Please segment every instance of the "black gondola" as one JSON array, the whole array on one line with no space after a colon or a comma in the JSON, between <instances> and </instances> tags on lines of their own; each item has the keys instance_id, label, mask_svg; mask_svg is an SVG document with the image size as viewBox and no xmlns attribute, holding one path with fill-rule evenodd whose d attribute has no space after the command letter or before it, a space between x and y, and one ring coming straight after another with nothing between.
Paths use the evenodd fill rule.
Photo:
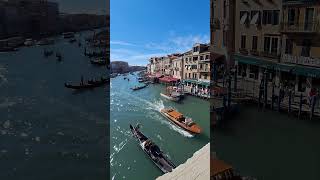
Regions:
<instances>
[{"instance_id":1,"label":"black gondola","mask_svg":"<svg viewBox=\"0 0 320 180\"><path fill-rule=\"evenodd\" d=\"M142 86L138 86L131 88L131 89L135 91L136 90L142 89L148 86L148 84L146 84Z\"/></svg>"},{"instance_id":2,"label":"black gondola","mask_svg":"<svg viewBox=\"0 0 320 180\"><path fill-rule=\"evenodd\" d=\"M99 81L89 80L88 83L81 83L78 85L74 85L66 83L63 85L67 88L76 89L74 90L86 89L90 89L101 86L105 84L109 81L109 79L105 79L103 78Z\"/></svg>"},{"instance_id":3,"label":"black gondola","mask_svg":"<svg viewBox=\"0 0 320 180\"><path fill-rule=\"evenodd\" d=\"M82 89L91 89L99 86L96 85L94 84L84 84L74 85L66 83L63 85L67 88L79 90Z\"/></svg>"},{"instance_id":4,"label":"black gondola","mask_svg":"<svg viewBox=\"0 0 320 180\"><path fill-rule=\"evenodd\" d=\"M48 57L52 55L53 53L52 49L51 51L44 50L44 53L43 53L45 57Z\"/></svg>"},{"instance_id":5,"label":"black gondola","mask_svg":"<svg viewBox=\"0 0 320 180\"><path fill-rule=\"evenodd\" d=\"M135 127L133 127L130 123L130 128L133 135L138 141L140 147L145 153L160 170L164 173L172 172L173 169L176 168L176 167L160 149L160 148L143 134L139 129L139 125L138 125Z\"/></svg>"},{"instance_id":6,"label":"black gondola","mask_svg":"<svg viewBox=\"0 0 320 180\"><path fill-rule=\"evenodd\" d=\"M60 53L56 53L56 57L58 61L61 61L62 59L62 55Z\"/></svg>"}]
</instances>

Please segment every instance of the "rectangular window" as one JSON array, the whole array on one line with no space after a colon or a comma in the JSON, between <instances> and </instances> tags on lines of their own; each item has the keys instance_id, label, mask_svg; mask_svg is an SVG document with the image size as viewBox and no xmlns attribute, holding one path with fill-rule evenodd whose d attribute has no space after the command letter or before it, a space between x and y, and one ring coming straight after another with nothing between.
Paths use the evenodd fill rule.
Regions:
<instances>
[{"instance_id":1,"label":"rectangular window","mask_svg":"<svg viewBox=\"0 0 320 180\"><path fill-rule=\"evenodd\" d=\"M270 37L265 37L264 40L264 52L270 52Z\"/></svg>"},{"instance_id":2,"label":"rectangular window","mask_svg":"<svg viewBox=\"0 0 320 180\"><path fill-rule=\"evenodd\" d=\"M293 41L290 39L286 39L286 44L285 53L288 54L292 54L293 46Z\"/></svg>"},{"instance_id":3,"label":"rectangular window","mask_svg":"<svg viewBox=\"0 0 320 180\"><path fill-rule=\"evenodd\" d=\"M265 24L274 24L275 14L274 16L274 11L270 10L264 10L263 13L262 23ZM279 23L279 13L278 11L277 19L277 23Z\"/></svg>"},{"instance_id":4,"label":"rectangular window","mask_svg":"<svg viewBox=\"0 0 320 180\"><path fill-rule=\"evenodd\" d=\"M223 5L223 17L226 18L226 8L227 10L226 5L226 0L224 0Z\"/></svg>"},{"instance_id":5,"label":"rectangular window","mask_svg":"<svg viewBox=\"0 0 320 180\"><path fill-rule=\"evenodd\" d=\"M189 78L191 78L191 73L189 73Z\"/></svg>"},{"instance_id":6,"label":"rectangular window","mask_svg":"<svg viewBox=\"0 0 320 180\"><path fill-rule=\"evenodd\" d=\"M252 36L252 50L257 50L257 38L258 40L257 36Z\"/></svg>"},{"instance_id":7,"label":"rectangular window","mask_svg":"<svg viewBox=\"0 0 320 180\"><path fill-rule=\"evenodd\" d=\"M202 56L200 56L200 60L203 60L204 57Z\"/></svg>"},{"instance_id":8,"label":"rectangular window","mask_svg":"<svg viewBox=\"0 0 320 180\"><path fill-rule=\"evenodd\" d=\"M305 30L312 30L314 22L313 23L314 19L313 21L314 12L314 8L306 8L305 17L305 22L304 26Z\"/></svg>"},{"instance_id":9,"label":"rectangular window","mask_svg":"<svg viewBox=\"0 0 320 180\"><path fill-rule=\"evenodd\" d=\"M196 57L193 57L193 61L197 61L198 60L198 56L194 56Z\"/></svg>"},{"instance_id":10,"label":"rectangular window","mask_svg":"<svg viewBox=\"0 0 320 180\"><path fill-rule=\"evenodd\" d=\"M289 9L288 12L288 21L289 25L294 25L295 19L295 9Z\"/></svg>"},{"instance_id":11,"label":"rectangular window","mask_svg":"<svg viewBox=\"0 0 320 180\"><path fill-rule=\"evenodd\" d=\"M268 10L267 13L267 24L272 24L272 11Z\"/></svg>"},{"instance_id":12,"label":"rectangular window","mask_svg":"<svg viewBox=\"0 0 320 180\"><path fill-rule=\"evenodd\" d=\"M246 37L247 36L243 35L241 37L241 48L244 49L246 48Z\"/></svg>"},{"instance_id":13,"label":"rectangular window","mask_svg":"<svg viewBox=\"0 0 320 180\"><path fill-rule=\"evenodd\" d=\"M303 43L302 51L301 52L301 56L307 57L311 56L310 55L311 41L309 40L304 40Z\"/></svg>"},{"instance_id":14,"label":"rectangular window","mask_svg":"<svg viewBox=\"0 0 320 180\"><path fill-rule=\"evenodd\" d=\"M272 38L271 49L271 53L276 54L277 54L278 46L278 38Z\"/></svg>"},{"instance_id":15,"label":"rectangular window","mask_svg":"<svg viewBox=\"0 0 320 180\"><path fill-rule=\"evenodd\" d=\"M265 10L263 11L262 24L267 24L267 11Z\"/></svg>"},{"instance_id":16,"label":"rectangular window","mask_svg":"<svg viewBox=\"0 0 320 180\"><path fill-rule=\"evenodd\" d=\"M273 25L278 25L279 23L279 15L280 11L278 10L274 10L273 13Z\"/></svg>"},{"instance_id":17,"label":"rectangular window","mask_svg":"<svg viewBox=\"0 0 320 180\"><path fill-rule=\"evenodd\" d=\"M260 11L251 11L251 19L250 24L260 24L261 23L260 20L261 19L260 16Z\"/></svg>"}]
</instances>

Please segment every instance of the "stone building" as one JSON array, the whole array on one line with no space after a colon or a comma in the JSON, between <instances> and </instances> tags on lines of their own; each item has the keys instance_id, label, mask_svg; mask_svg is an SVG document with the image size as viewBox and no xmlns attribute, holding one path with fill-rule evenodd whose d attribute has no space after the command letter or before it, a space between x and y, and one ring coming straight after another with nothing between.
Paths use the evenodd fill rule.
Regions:
<instances>
[{"instance_id":1,"label":"stone building","mask_svg":"<svg viewBox=\"0 0 320 180\"><path fill-rule=\"evenodd\" d=\"M181 80L183 79L183 71L184 73L183 69L184 70L183 66L184 68L183 56L181 55L172 59L173 75L173 77Z\"/></svg>"},{"instance_id":2,"label":"stone building","mask_svg":"<svg viewBox=\"0 0 320 180\"><path fill-rule=\"evenodd\" d=\"M297 92L309 92L312 87L319 89L320 87L320 1L314 0L303 1L283 0L282 5L283 11L282 16L281 29L280 29L282 37L282 47L280 61L290 71L284 71L279 74L281 80L287 80L287 84L294 84L294 90Z\"/></svg>"}]
</instances>

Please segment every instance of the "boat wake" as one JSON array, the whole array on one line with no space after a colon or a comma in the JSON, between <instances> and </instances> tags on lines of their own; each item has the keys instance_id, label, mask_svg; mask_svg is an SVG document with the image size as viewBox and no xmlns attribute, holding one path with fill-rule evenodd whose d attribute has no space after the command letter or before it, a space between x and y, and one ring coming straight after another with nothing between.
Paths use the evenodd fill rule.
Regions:
<instances>
[{"instance_id":1,"label":"boat wake","mask_svg":"<svg viewBox=\"0 0 320 180\"><path fill-rule=\"evenodd\" d=\"M149 115L150 118L158 120L161 124L168 126L170 129L175 131L182 135L182 136L190 138L194 137L194 135L175 125L167 120L157 112L158 113L154 112L150 114Z\"/></svg>"},{"instance_id":2,"label":"boat wake","mask_svg":"<svg viewBox=\"0 0 320 180\"><path fill-rule=\"evenodd\" d=\"M128 141L126 138L125 140L119 143L120 144L115 144L113 147L114 152L110 154L110 164L111 166L115 165L113 163L113 157L119 153L120 153L120 151L124 148Z\"/></svg>"},{"instance_id":3,"label":"boat wake","mask_svg":"<svg viewBox=\"0 0 320 180\"><path fill-rule=\"evenodd\" d=\"M153 101L149 101L140 97L134 96L131 94L125 92L121 92L121 93L126 95L129 97L130 101L134 102L135 104L137 103L142 105L140 107L143 109L152 110L149 118L159 120L161 123L166 125L169 126L170 129L175 131L184 136L185 137L191 138L195 136L181 128L176 126L162 117L160 114L160 110L164 108L165 106L162 100L158 100L154 99Z\"/></svg>"}]
</instances>

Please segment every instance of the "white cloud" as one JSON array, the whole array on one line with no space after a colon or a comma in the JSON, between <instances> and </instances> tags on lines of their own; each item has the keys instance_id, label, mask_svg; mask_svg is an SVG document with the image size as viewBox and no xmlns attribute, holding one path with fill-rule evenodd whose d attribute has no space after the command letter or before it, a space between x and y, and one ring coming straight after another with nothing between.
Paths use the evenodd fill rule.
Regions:
<instances>
[{"instance_id":1,"label":"white cloud","mask_svg":"<svg viewBox=\"0 0 320 180\"><path fill-rule=\"evenodd\" d=\"M111 47L111 61L120 60L129 62L130 65L146 65L150 57L162 56L174 53L182 53L192 49L192 46L196 43L209 43L209 35L195 35L177 36L174 31L169 31L169 38L164 41L156 43L154 42L150 42L143 45L135 44L130 43L122 41L110 41L111 44L123 46L123 48L115 48Z\"/></svg>"},{"instance_id":2,"label":"white cloud","mask_svg":"<svg viewBox=\"0 0 320 180\"><path fill-rule=\"evenodd\" d=\"M123 41L119 41L115 40L116 41L110 41L110 44L113 45L129 46L134 46L136 45L128 42Z\"/></svg>"},{"instance_id":3,"label":"white cloud","mask_svg":"<svg viewBox=\"0 0 320 180\"><path fill-rule=\"evenodd\" d=\"M207 35L195 35L179 36L175 36L173 31L170 31L170 38L163 42L157 43L152 42L145 45L145 46L147 49L158 50L168 53L183 52L190 50L195 43L209 43L209 36Z\"/></svg>"},{"instance_id":4,"label":"white cloud","mask_svg":"<svg viewBox=\"0 0 320 180\"><path fill-rule=\"evenodd\" d=\"M146 65L151 57L159 56L163 56L167 54L165 53L142 53L138 51L127 49L111 49L111 61L114 61L119 60L128 62L131 65Z\"/></svg>"}]
</instances>

